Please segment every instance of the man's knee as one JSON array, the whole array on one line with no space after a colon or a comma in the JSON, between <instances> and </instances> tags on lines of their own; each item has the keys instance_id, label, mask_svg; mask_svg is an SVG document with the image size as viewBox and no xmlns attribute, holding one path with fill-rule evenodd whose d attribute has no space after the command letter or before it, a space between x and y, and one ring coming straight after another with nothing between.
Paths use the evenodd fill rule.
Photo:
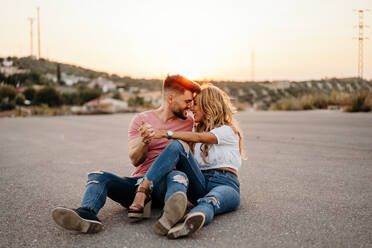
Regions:
<instances>
[{"instance_id":1,"label":"man's knee","mask_svg":"<svg viewBox=\"0 0 372 248\"><path fill-rule=\"evenodd\" d=\"M98 184L103 181L106 180L107 175L106 175L104 171L98 170L100 171L95 171L88 173L88 180L86 185L93 183Z\"/></svg>"}]
</instances>

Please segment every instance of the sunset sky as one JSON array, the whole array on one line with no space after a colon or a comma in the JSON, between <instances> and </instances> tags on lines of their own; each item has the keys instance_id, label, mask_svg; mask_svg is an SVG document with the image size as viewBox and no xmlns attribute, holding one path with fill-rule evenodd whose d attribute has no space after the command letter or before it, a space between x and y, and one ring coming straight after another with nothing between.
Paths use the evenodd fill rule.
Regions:
<instances>
[{"instance_id":1,"label":"sunset sky","mask_svg":"<svg viewBox=\"0 0 372 248\"><path fill-rule=\"evenodd\" d=\"M40 5L41 27L41 56L48 59L137 78L161 78L168 73L180 73L194 79L212 79L251 80L251 51L255 53L255 80L295 80L318 79L329 77L352 77L357 75L357 41L351 38L357 36L357 29L352 27L358 23L357 15L352 9L372 9L372 0L228 0L224 1L214 0L111 0L105 1L99 0L0 0L0 56L26 56L30 54L30 25L27 17L36 17L36 7ZM364 41L364 78L372 79L372 28L365 29L365 35L371 38ZM372 11L365 13L364 23L372 27ZM35 20L34 25L34 54L37 50L37 25Z\"/></svg>"}]
</instances>

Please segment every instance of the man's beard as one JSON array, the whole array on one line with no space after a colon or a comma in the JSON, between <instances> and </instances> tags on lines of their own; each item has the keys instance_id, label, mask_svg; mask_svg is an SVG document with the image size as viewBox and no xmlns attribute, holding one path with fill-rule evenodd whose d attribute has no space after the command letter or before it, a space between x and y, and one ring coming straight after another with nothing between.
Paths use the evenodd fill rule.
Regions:
<instances>
[{"instance_id":1,"label":"man's beard","mask_svg":"<svg viewBox=\"0 0 372 248\"><path fill-rule=\"evenodd\" d=\"M187 118L187 114L185 117L184 112L184 110L176 110L178 111L173 111L173 114L177 117L183 120L186 120Z\"/></svg>"}]
</instances>

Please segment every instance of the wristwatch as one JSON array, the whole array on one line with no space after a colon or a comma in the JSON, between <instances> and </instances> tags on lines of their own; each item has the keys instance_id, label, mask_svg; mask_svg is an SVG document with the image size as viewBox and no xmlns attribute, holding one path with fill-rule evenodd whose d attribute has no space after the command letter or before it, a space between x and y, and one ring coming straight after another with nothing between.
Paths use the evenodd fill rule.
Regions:
<instances>
[{"instance_id":1,"label":"wristwatch","mask_svg":"<svg viewBox=\"0 0 372 248\"><path fill-rule=\"evenodd\" d=\"M172 137L174 133L173 131L168 130L167 133L168 137L166 138L171 139L172 139Z\"/></svg>"}]
</instances>

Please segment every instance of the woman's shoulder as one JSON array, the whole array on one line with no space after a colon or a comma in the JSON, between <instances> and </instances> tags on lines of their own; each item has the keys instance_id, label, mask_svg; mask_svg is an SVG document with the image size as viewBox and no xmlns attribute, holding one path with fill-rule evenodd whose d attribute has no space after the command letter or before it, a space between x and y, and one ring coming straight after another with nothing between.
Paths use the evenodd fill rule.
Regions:
<instances>
[{"instance_id":1,"label":"woman's shoulder","mask_svg":"<svg viewBox=\"0 0 372 248\"><path fill-rule=\"evenodd\" d=\"M222 132L233 132L235 133L234 129L235 128L229 125L221 125L223 126L216 127L211 130L211 132L215 131Z\"/></svg>"},{"instance_id":2,"label":"woman's shoulder","mask_svg":"<svg viewBox=\"0 0 372 248\"><path fill-rule=\"evenodd\" d=\"M234 131L232 126L228 125L222 125L222 126L215 128L210 131L212 133L216 136L218 140L218 144L235 144L238 140L239 138L236 132Z\"/></svg>"}]
</instances>

